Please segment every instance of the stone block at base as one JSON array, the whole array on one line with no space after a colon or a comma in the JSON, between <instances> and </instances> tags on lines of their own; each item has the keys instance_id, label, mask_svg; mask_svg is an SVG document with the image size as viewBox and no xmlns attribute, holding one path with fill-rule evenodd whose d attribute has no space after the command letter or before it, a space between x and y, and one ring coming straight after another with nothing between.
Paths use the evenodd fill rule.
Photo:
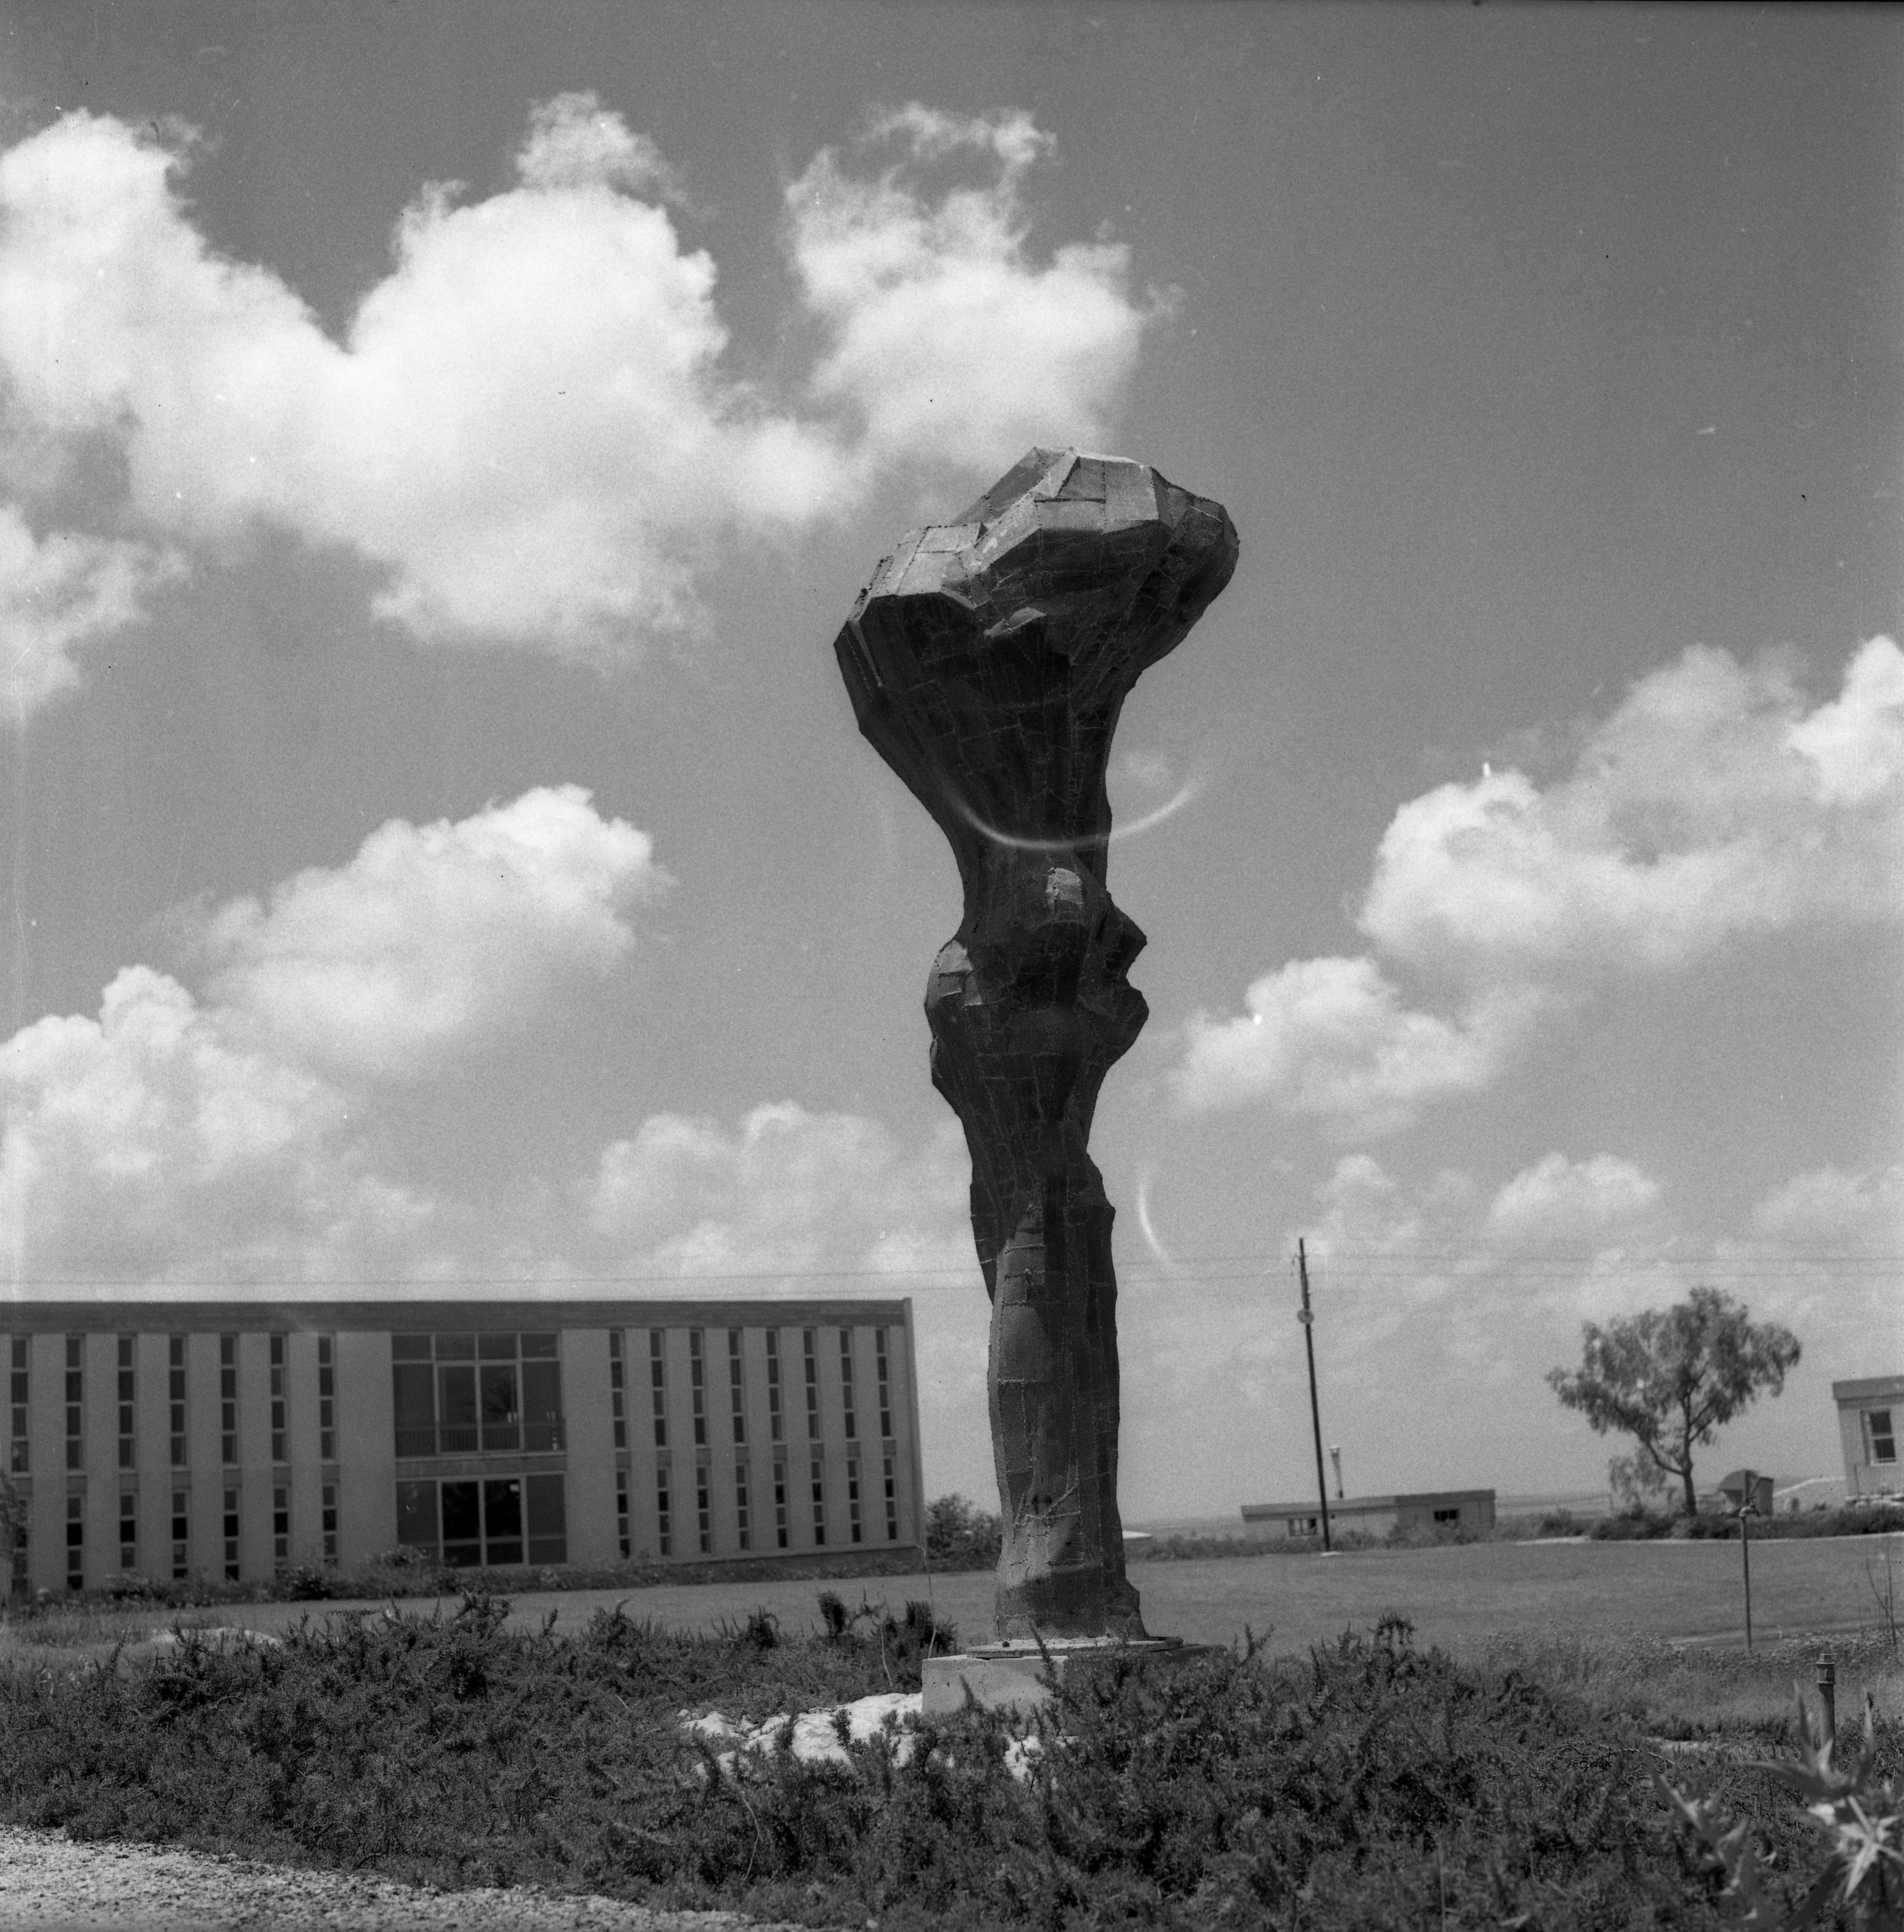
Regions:
<instances>
[{"instance_id":1,"label":"stone block at base","mask_svg":"<svg viewBox=\"0 0 1904 1932\"><path fill-rule=\"evenodd\" d=\"M1134 1664L1146 1670L1163 1669L1215 1654L1219 1646L1187 1643L1176 1639L1145 1639L1133 1642L1103 1640L1060 1640L1048 1642L1043 1655L1035 1642L1021 1641L979 1647L967 1653L924 1660L922 1714L927 1718L949 1715L963 1708L967 1690L981 1708L1030 1710L1045 1702L1051 1694L1045 1682L1048 1672L1062 1685L1092 1671Z\"/></svg>"}]
</instances>

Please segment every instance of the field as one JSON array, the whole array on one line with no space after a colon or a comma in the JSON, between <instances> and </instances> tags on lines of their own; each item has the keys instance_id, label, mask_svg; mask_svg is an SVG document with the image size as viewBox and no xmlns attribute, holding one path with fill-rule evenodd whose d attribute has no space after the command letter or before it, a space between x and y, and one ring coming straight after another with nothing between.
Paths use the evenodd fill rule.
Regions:
<instances>
[{"instance_id":1,"label":"field","mask_svg":"<svg viewBox=\"0 0 1904 1932\"><path fill-rule=\"evenodd\" d=\"M1733 1542L1483 1543L1429 1549L1132 1563L1149 1628L1193 1642L1237 1643L1247 1627L1273 1653L1300 1650L1394 1612L1414 1624L1419 1642L1459 1650L1495 1632L1565 1630L1576 1636L1743 1643L1744 1607L1739 1548ZM817 1625L817 1592L830 1587L849 1601L925 1600L969 1642L989 1638L993 1580L986 1572L816 1584L811 1579L513 1595L512 1619L519 1628L537 1627L552 1612L559 1632L579 1630L598 1610L625 1604L628 1615L676 1630L706 1630L764 1607L790 1635ZM1887 1556L1904 1605L1904 1536L1867 1537L1754 1544L1751 1555L1755 1636L1762 1642L1858 1628L1879 1623ZM360 1604L244 1604L181 1613L181 1621L273 1630ZM151 1611L91 1613L97 1641L148 1634L169 1619ZM404 1607L428 1611L428 1598Z\"/></svg>"}]
</instances>

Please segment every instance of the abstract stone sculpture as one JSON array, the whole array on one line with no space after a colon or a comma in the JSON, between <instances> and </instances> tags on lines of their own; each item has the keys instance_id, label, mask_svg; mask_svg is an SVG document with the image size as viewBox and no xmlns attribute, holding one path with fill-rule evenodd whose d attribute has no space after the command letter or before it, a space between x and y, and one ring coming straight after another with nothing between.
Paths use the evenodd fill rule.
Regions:
<instances>
[{"instance_id":1,"label":"abstract stone sculpture","mask_svg":"<svg viewBox=\"0 0 1904 1932\"><path fill-rule=\"evenodd\" d=\"M860 729L925 806L952 844L964 886L964 920L934 963L926 997L933 1080L963 1122L973 1162L972 1211L978 1253L991 1304L989 1406L1005 1532L996 1604L999 1637L1143 1637L1137 1592L1126 1579L1116 1492L1119 1412L1111 1208L1086 1144L1100 1084L1148 1017L1145 1001L1125 976L1145 937L1112 903L1104 883L1111 820L1104 776L1120 708L1141 673L1177 645L1232 574L1238 542L1226 512L1131 460L1036 448L952 524L911 531L878 566L835 643Z\"/></svg>"}]
</instances>

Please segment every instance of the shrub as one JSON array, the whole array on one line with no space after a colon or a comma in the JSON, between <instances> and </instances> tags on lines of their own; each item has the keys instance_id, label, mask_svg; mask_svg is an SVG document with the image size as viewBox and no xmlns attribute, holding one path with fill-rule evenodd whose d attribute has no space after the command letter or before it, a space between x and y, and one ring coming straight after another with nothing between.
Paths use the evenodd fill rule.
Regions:
<instances>
[{"instance_id":1,"label":"shrub","mask_svg":"<svg viewBox=\"0 0 1904 1932\"><path fill-rule=\"evenodd\" d=\"M991 1569L997 1564L1002 1548L1002 1526L998 1516L982 1510L961 1494L953 1493L938 1498L927 1505L926 1551L931 1567L943 1570Z\"/></svg>"}]
</instances>

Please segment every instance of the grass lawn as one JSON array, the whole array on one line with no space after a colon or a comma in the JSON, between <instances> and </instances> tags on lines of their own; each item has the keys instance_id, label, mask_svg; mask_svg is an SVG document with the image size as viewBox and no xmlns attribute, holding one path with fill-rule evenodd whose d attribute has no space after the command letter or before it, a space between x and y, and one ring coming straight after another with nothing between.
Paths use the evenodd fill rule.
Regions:
<instances>
[{"instance_id":1,"label":"grass lawn","mask_svg":"<svg viewBox=\"0 0 1904 1932\"><path fill-rule=\"evenodd\" d=\"M1300 1650L1394 1610L1415 1624L1418 1642L1457 1650L1493 1632L1509 1630L1743 1642L1744 1618L1740 1554L1736 1542L1489 1544L1420 1550L1363 1551L1338 1556L1276 1556L1131 1564L1149 1628L1192 1641L1234 1643L1247 1624L1274 1652ZM928 1598L967 1643L989 1638L994 1582L989 1572L819 1582L810 1579L513 1595L513 1622L536 1627L553 1611L560 1633L579 1630L597 1610L625 1603L628 1616L678 1630L706 1630L764 1606L790 1635L817 1628L817 1594L830 1588L849 1604ZM1870 1579L1883 1586L1886 1551L1904 1598L1904 1536L1866 1537L1753 1544L1752 1558L1755 1636L1764 1640L1873 1625L1880 1620ZM274 1629L343 1606L295 1604L231 1606L183 1614L183 1621ZM169 1619L149 1611L124 1612L127 1628L149 1629ZM427 1612L425 1598L403 1606Z\"/></svg>"}]
</instances>

